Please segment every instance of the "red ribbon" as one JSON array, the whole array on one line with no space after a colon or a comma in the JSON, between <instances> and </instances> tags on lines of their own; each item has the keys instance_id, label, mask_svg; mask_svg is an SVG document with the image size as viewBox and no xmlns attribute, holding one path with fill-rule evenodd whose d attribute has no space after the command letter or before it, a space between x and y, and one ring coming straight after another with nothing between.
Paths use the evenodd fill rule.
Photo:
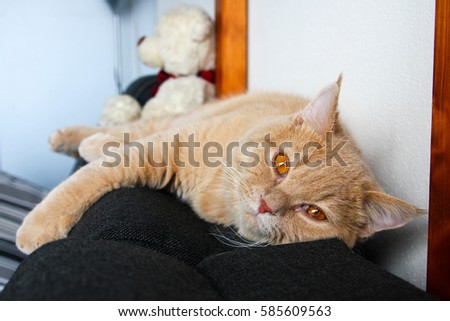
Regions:
<instances>
[{"instance_id":1,"label":"red ribbon","mask_svg":"<svg viewBox=\"0 0 450 321\"><path fill-rule=\"evenodd\" d=\"M171 74L168 73L161 69L157 75L157 81L155 85L153 86L152 90L151 97L154 97L157 93L159 89L159 88L163 83L169 79L173 78L174 79L178 77L183 77L182 75L178 76ZM214 70L202 70L197 73L197 77L199 77L213 84L215 83L215 74Z\"/></svg>"}]
</instances>

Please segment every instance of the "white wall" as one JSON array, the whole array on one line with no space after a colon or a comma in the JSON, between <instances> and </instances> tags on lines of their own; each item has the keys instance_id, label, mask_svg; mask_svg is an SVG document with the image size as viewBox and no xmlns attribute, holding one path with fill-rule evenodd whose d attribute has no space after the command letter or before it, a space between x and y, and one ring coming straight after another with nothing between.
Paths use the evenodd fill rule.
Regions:
<instances>
[{"instance_id":1,"label":"white wall","mask_svg":"<svg viewBox=\"0 0 450 321\"><path fill-rule=\"evenodd\" d=\"M105 0L60 1L56 0L20 0L14 1L0 0L0 95L2 102L0 106L0 168L51 189L69 175L74 163L74 159L49 151L47 147L48 137L53 130L70 125L88 124L95 125L98 121L101 109L106 99L117 93L114 77L114 59L113 14ZM153 32L156 19L155 0L130 0L121 4L122 68L122 80L124 89L132 81L142 75L156 72L139 63L136 54L136 43L140 35L144 35Z\"/></svg>"},{"instance_id":2,"label":"white wall","mask_svg":"<svg viewBox=\"0 0 450 321\"><path fill-rule=\"evenodd\" d=\"M120 62L122 74L121 79L123 90L132 82L143 75L157 74L158 70L154 68L150 68L139 61L137 54L137 42L141 36L151 35L155 29L157 18L157 13L156 6L157 0L130 0L126 1L122 1L116 16L120 19L119 29L121 43L116 47L121 49Z\"/></svg>"},{"instance_id":3,"label":"white wall","mask_svg":"<svg viewBox=\"0 0 450 321\"><path fill-rule=\"evenodd\" d=\"M270 89L299 93L311 97L323 86L335 80L340 72L345 73L340 100L340 108L342 120L358 143L375 174L386 191L424 209L428 207L429 163L434 33L434 0L339 0L285 0L281 1L263 0L249 0L249 87L252 91ZM422 288L425 288L427 222L425 218L398 231L382 234L367 245L374 260L394 273Z\"/></svg>"},{"instance_id":4,"label":"white wall","mask_svg":"<svg viewBox=\"0 0 450 321\"><path fill-rule=\"evenodd\" d=\"M112 23L111 12L105 1L80 0L76 1L44 0L0 0L0 95L1 165L4 170L47 187L52 187L68 176L73 165L73 159L48 151L47 140L52 131L63 126L78 124L96 124L105 99L116 92L113 80L112 33Z\"/></svg>"},{"instance_id":5,"label":"white wall","mask_svg":"<svg viewBox=\"0 0 450 321\"><path fill-rule=\"evenodd\" d=\"M215 1L213 0L156 0L156 9L157 15L158 17L165 13L169 9L177 6L183 4L191 5L195 5L200 7L204 10L214 19L215 13Z\"/></svg>"}]
</instances>

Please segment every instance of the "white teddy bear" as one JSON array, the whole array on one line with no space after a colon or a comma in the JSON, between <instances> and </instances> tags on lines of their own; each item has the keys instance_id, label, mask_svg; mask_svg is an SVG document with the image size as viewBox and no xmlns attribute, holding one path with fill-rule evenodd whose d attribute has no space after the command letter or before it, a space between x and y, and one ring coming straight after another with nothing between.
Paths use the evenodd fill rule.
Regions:
<instances>
[{"instance_id":1,"label":"white teddy bear","mask_svg":"<svg viewBox=\"0 0 450 321\"><path fill-rule=\"evenodd\" d=\"M141 113L141 106L133 97L126 95L114 96L107 101L101 114L100 125L107 126L122 124L135 120L141 117L148 117L187 112L194 109L203 104L214 99L215 95L214 78L215 56L215 41L214 26L212 20L207 13L198 7L182 5L166 12L160 19L157 25L156 31L153 35L141 38L138 43L138 55L141 61L148 66L161 68L158 77L158 82L153 89L152 98L145 103Z\"/></svg>"}]
</instances>

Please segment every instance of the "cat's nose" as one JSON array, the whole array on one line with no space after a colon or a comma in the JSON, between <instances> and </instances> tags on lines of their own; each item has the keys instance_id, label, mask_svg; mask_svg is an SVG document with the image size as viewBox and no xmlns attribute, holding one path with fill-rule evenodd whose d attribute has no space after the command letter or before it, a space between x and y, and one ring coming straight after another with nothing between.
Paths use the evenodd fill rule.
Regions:
<instances>
[{"instance_id":1,"label":"cat's nose","mask_svg":"<svg viewBox=\"0 0 450 321\"><path fill-rule=\"evenodd\" d=\"M260 202L260 205L258 210L258 214L269 213L269 214L273 214L273 212L272 210L265 200L262 198Z\"/></svg>"}]
</instances>

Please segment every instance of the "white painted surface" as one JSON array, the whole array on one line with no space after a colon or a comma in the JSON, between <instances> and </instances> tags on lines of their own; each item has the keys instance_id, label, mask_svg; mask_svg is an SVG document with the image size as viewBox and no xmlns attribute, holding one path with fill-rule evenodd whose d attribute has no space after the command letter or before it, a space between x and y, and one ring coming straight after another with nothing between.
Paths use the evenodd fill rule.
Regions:
<instances>
[{"instance_id":1,"label":"white painted surface","mask_svg":"<svg viewBox=\"0 0 450 321\"><path fill-rule=\"evenodd\" d=\"M118 93L114 78L114 60L113 13L106 1L98 0L61 1L57 0L20 0L14 1L0 0L0 95L2 102L0 106L0 168L50 189L69 176L74 163L73 159L50 151L47 147L48 136L56 129L71 125L96 125L105 100ZM149 34L153 32L159 12L156 8L165 9L178 3L165 0L163 5L157 5L158 0L130 0L120 4L122 87L125 88L138 77L158 72L140 63L136 54L136 43L140 36ZM199 5L205 4L213 14L213 0L193 1Z\"/></svg>"},{"instance_id":2,"label":"white painted surface","mask_svg":"<svg viewBox=\"0 0 450 321\"><path fill-rule=\"evenodd\" d=\"M74 159L48 151L47 145L48 137L53 130L64 126L78 124L96 124L105 99L115 93L113 78L112 35L112 21L110 9L104 1L81 0L75 1L43 0L36 1L30 0L0 0L0 95L1 165L4 170L47 187L53 187L68 176L74 163Z\"/></svg>"},{"instance_id":3,"label":"white painted surface","mask_svg":"<svg viewBox=\"0 0 450 321\"><path fill-rule=\"evenodd\" d=\"M123 90L135 80L142 76L147 75L155 74L159 71L157 69L148 67L140 62L137 55L137 41L143 36L147 36L153 33L156 27L157 15L156 4L158 0L129 0L122 3L118 14L120 18L120 30L121 42L119 46L122 49L121 56L122 77L121 78Z\"/></svg>"},{"instance_id":4,"label":"white painted surface","mask_svg":"<svg viewBox=\"0 0 450 321\"><path fill-rule=\"evenodd\" d=\"M156 8L157 16L159 17L171 8L184 4L189 5L194 5L198 6L202 8L214 19L215 13L215 1L213 0L156 0Z\"/></svg>"},{"instance_id":5,"label":"white painted surface","mask_svg":"<svg viewBox=\"0 0 450 321\"><path fill-rule=\"evenodd\" d=\"M386 191L424 209L428 207L429 164L434 33L434 0L357 0L301 0L285 0L281 1L263 0L249 0L249 87L250 91L265 90L278 90L299 93L311 97L323 86L335 80L340 72L345 73L340 100L340 108L342 120L358 143L375 174ZM421 288L425 288L427 220L423 219L405 228L381 234L369 244L376 262Z\"/></svg>"}]
</instances>

